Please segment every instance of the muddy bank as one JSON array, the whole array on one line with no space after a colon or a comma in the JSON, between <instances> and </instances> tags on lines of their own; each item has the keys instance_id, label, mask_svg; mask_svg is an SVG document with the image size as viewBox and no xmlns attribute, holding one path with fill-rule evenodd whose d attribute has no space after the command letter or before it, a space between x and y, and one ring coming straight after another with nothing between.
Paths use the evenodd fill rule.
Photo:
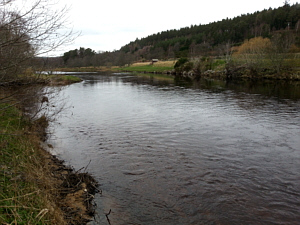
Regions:
<instances>
[{"instance_id":1,"label":"muddy bank","mask_svg":"<svg viewBox=\"0 0 300 225\"><path fill-rule=\"evenodd\" d=\"M52 180L53 186L56 190L54 198L55 203L61 210L64 216L65 224L79 225L86 224L92 220L93 220L95 212L95 203L93 202L95 194L102 191L98 188L99 185L93 177L85 171L88 168L83 168L77 171L76 171L71 167L65 165L63 160L58 159L58 158L42 148L43 155L45 160L45 164L47 165L51 175L50 180ZM81 79L73 76L55 76L50 78L47 84L56 86L59 85L67 85L81 81ZM41 118L35 121L34 127L35 129L39 128L39 138L43 144L47 137L46 130L48 126L48 118L44 118L45 122L40 122ZM50 148L53 146L47 146Z\"/></svg>"},{"instance_id":2,"label":"muddy bank","mask_svg":"<svg viewBox=\"0 0 300 225\"><path fill-rule=\"evenodd\" d=\"M52 155L44 149L41 149L42 155L44 159L45 167L47 167L51 174L48 180L56 191L52 192L55 203L61 210L64 216L66 224L72 224L77 225L85 224L92 220L94 216L95 212L95 204L93 203L94 195L99 192L102 192L98 188L98 184L96 180L89 174L85 172L76 171L70 167L66 166L63 161L58 159L56 156Z\"/></svg>"}]
</instances>

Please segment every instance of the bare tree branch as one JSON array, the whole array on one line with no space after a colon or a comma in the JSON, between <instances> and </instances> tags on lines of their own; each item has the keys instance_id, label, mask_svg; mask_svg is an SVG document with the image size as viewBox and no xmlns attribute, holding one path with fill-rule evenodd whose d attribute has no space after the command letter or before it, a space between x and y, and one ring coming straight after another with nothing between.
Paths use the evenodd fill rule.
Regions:
<instances>
[{"instance_id":1,"label":"bare tree branch","mask_svg":"<svg viewBox=\"0 0 300 225\"><path fill-rule=\"evenodd\" d=\"M44 55L51 52L64 45L71 43L79 34L74 32L67 20L68 8L66 7L58 7L58 3L52 3L46 0L22 0L23 6L19 0L2 0L0 3L0 83L4 81L18 79L18 75L24 73L24 70L28 68L30 60L38 56Z\"/></svg>"}]
</instances>

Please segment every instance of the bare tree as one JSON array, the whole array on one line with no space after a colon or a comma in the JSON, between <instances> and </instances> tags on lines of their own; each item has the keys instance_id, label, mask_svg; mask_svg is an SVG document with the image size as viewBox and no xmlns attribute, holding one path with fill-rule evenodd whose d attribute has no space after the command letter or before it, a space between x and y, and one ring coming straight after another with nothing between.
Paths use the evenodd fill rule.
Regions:
<instances>
[{"instance_id":1,"label":"bare tree","mask_svg":"<svg viewBox=\"0 0 300 225\"><path fill-rule=\"evenodd\" d=\"M268 58L269 58L274 69L279 73L281 69L286 68L292 68L294 63L291 59L293 58L289 52L291 47L295 42L295 35L290 31L283 31L279 33L274 34L271 40L272 44L269 50Z\"/></svg>"},{"instance_id":2,"label":"bare tree","mask_svg":"<svg viewBox=\"0 0 300 225\"><path fill-rule=\"evenodd\" d=\"M65 107L61 104L54 97L59 92L58 88L51 88L43 86L33 85L37 83L31 74L26 71L33 66L40 66L41 64L37 58L53 51L60 47L73 41L78 35L68 28L67 15L68 7L59 7L58 2L54 3L47 0L0 0L0 112L6 112L8 108L17 105L22 108L26 116L30 114L30 119L35 120L43 117L49 119L60 112ZM16 82L23 85L11 88L7 91L3 86L14 84ZM35 67L31 70L35 71Z\"/></svg>"},{"instance_id":3,"label":"bare tree","mask_svg":"<svg viewBox=\"0 0 300 225\"><path fill-rule=\"evenodd\" d=\"M47 0L28 0L24 1L16 0L0 0L0 83L18 79L18 75L23 72L28 67L28 63L32 58L49 53L61 46L72 42L77 35L73 31L72 29L68 29L69 24L67 21L67 17L68 8L66 7L55 9L58 3L52 3Z\"/></svg>"},{"instance_id":4,"label":"bare tree","mask_svg":"<svg viewBox=\"0 0 300 225\"><path fill-rule=\"evenodd\" d=\"M224 57L226 63L228 63L232 60L233 48L232 49L233 43L229 41L227 43L219 45L217 50L218 50L219 55L223 57Z\"/></svg>"}]
</instances>

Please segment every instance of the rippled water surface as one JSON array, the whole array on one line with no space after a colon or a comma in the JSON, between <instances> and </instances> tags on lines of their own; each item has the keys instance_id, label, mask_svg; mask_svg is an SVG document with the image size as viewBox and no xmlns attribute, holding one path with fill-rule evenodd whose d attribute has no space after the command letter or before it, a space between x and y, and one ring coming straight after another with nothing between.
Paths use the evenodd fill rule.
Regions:
<instances>
[{"instance_id":1,"label":"rippled water surface","mask_svg":"<svg viewBox=\"0 0 300 225\"><path fill-rule=\"evenodd\" d=\"M209 81L183 84L166 80L156 80L125 74L83 75L84 81L67 87L60 93L67 98L70 109L64 112L52 128L53 134L49 141L54 147L52 151L77 169L88 165L87 171L93 174L100 183L103 194L95 198L98 206L96 219L92 224L108 224L105 213L111 212L108 217L111 224L272 224L300 224L300 112L299 87L281 86L269 83L261 84L257 87L247 84L237 84Z\"/></svg>"}]
</instances>

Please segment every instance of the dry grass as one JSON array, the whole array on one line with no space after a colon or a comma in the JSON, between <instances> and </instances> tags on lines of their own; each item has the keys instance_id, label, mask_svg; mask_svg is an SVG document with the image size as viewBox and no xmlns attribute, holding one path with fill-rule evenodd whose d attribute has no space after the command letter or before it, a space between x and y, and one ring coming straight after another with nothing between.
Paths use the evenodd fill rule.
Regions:
<instances>
[{"instance_id":1,"label":"dry grass","mask_svg":"<svg viewBox=\"0 0 300 225\"><path fill-rule=\"evenodd\" d=\"M158 67L174 67L174 66L176 62L177 61L159 61L153 64L155 65L153 66ZM130 66L134 67L145 66L150 64L150 62L136 62L138 63L134 63Z\"/></svg>"},{"instance_id":2,"label":"dry grass","mask_svg":"<svg viewBox=\"0 0 300 225\"><path fill-rule=\"evenodd\" d=\"M131 64L131 66L137 67L141 66L145 66L150 64L150 62L139 62Z\"/></svg>"},{"instance_id":3,"label":"dry grass","mask_svg":"<svg viewBox=\"0 0 300 225\"><path fill-rule=\"evenodd\" d=\"M156 66L161 67L174 67L174 66L176 62L176 60L174 61L160 61L155 63Z\"/></svg>"}]
</instances>

